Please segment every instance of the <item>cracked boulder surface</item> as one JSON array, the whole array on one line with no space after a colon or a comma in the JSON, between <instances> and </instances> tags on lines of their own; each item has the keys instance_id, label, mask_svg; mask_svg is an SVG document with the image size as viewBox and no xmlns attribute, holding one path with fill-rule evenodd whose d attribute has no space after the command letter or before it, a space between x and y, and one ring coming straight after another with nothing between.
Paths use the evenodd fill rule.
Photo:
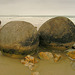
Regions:
<instances>
[{"instance_id":1,"label":"cracked boulder surface","mask_svg":"<svg viewBox=\"0 0 75 75\"><path fill-rule=\"evenodd\" d=\"M19 55L26 55L30 53L33 53L36 49L37 48L39 43L39 39L37 38L39 38L37 33L37 29L30 23L23 21L11 21L9 22L3 26L0 32L0 48L2 52L7 54L8 52L11 56L12 54Z\"/></svg>"},{"instance_id":2,"label":"cracked boulder surface","mask_svg":"<svg viewBox=\"0 0 75 75\"><path fill-rule=\"evenodd\" d=\"M75 42L75 26L73 22L69 19L65 17L59 16L61 17L57 17L50 19L47 21L40 27L38 32L39 34L40 46L47 46L54 49L54 48L57 49L55 48L60 49L66 49L71 47Z\"/></svg>"}]
</instances>

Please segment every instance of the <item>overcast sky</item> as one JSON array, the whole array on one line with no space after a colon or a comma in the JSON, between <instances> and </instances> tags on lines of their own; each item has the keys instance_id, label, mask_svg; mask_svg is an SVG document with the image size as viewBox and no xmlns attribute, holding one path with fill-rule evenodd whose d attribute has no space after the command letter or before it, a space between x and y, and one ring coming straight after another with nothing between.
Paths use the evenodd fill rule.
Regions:
<instances>
[{"instance_id":1,"label":"overcast sky","mask_svg":"<svg viewBox=\"0 0 75 75\"><path fill-rule=\"evenodd\" d=\"M75 0L0 0L0 15L75 15Z\"/></svg>"}]
</instances>

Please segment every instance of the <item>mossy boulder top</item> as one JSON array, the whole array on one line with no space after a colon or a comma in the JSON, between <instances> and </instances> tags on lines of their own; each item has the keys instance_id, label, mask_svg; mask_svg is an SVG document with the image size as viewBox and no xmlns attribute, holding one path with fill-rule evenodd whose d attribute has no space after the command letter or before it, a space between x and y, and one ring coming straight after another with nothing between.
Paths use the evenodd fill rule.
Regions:
<instances>
[{"instance_id":1,"label":"mossy boulder top","mask_svg":"<svg viewBox=\"0 0 75 75\"><path fill-rule=\"evenodd\" d=\"M24 51L31 51L36 49L38 45L39 41L38 40L37 29L31 24L27 22L21 21L12 21L10 22L9 22L3 26L0 32L0 47L2 50L2 51L6 52L4 51L11 52L12 50L13 54L15 52L21 53L24 53Z\"/></svg>"},{"instance_id":2,"label":"mossy boulder top","mask_svg":"<svg viewBox=\"0 0 75 75\"><path fill-rule=\"evenodd\" d=\"M67 44L73 42L75 42L75 26L73 22L69 19L65 17L56 17L51 19L50 19L43 24L40 28L38 32L40 37L40 45L47 45L56 44L60 45Z\"/></svg>"}]
</instances>

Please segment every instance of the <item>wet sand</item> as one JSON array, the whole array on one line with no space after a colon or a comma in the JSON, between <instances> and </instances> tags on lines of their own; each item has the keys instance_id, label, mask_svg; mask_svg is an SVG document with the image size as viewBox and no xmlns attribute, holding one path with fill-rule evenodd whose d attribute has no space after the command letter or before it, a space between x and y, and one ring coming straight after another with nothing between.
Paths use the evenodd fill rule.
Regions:
<instances>
[{"instance_id":1,"label":"wet sand","mask_svg":"<svg viewBox=\"0 0 75 75\"><path fill-rule=\"evenodd\" d=\"M22 64L21 64L19 59L15 59L8 57L4 56L0 54L0 75L31 75L31 71L26 67Z\"/></svg>"},{"instance_id":2,"label":"wet sand","mask_svg":"<svg viewBox=\"0 0 75 75\"><path fill-rule=\"evenodd\" d=\"M72 61L65 56L64 56L60 59L61 60L55 63L56 62L52 62L47 60L41 60L36 64L37 66L35 70L33 71L31 71L28 69L29 68L20 63L20 59L14 59L9 57L3 56L0 52L0 75L31 75L32 72L38 71L40 74L41 75L75 75L75 71L72 67Z\"/></svg>"},{"instance_id":3,"label":"wet sand","mask_svg":"<svg viewBox=\"0 0 75 75\"><path fill-rule=\"evenodd\" d=\"M75 70L72 69L71 64L68 60L63 62L57 63L51 63L48 61L40 61L39 66L37 69L40 73L40 75L75 75Z\"/></svg>"}]
</instances>

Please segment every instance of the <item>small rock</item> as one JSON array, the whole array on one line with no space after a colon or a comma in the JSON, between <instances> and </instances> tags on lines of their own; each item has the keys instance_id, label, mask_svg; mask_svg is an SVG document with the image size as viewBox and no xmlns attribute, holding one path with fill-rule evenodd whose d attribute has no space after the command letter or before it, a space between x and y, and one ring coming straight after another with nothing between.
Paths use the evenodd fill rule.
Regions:
<instances>
[{"instance_id":1,"label":"small rock","mask_svg":"<svg viewBox=\"0 0 75 75\"><path fill-rule=\"evenodd\" d=\"M32 63L26 62L28 63L23 64L26 66L31 70L35 69L34 68L34 64Z\"/></svg>"},{"instance_id":2,"label":"small rock","mask_svg":"<svg viewBox=\"0 0 75 75\"><path fill-rule=\"evenodd\" d=\"M34 56L28 55L24 58L26 59L22 59L21 62L23 64L29 68L31 70L35 70L36 67L35 64L36 63L39 61L33 57Z\"/></svg>"},{"instance_id":3,"label":"small rock","mask_svg":"<svg viewBox=\"0 0 75 75\"><path fill-rule=\"evenodd\" d=\"M61 57L61 55L59 54L54 54L54 61L57 62Z\"/></svg>"},{"instance_id":4,"label":"small rock","mask_svg":"<svg viewBox=\"0 0 75 75\"><path fill-rule=\"evenodd\" d=\"M25 57L25 60L29 61L27 62L37 63L39 61L37 60L33 57L34 56L28 55Z\"/></svg>"},{"instance_id":5,"label":"small rock","mask_svg":"<svg viewBox=\"0 0 75 75\"><path fill-rule=\"evenodd\" d=\"M34 68L34 64L33 63L29 63L28 67L29 67L30 70L33 70Z\"/></svg>"},{"instance_id":6,"label":"small rock","mask_svg":"<svg viewBox=\"0 0 75 75\"><path fill-rule=\"evenodd\" d=\"M71 51L67 52L67 54L71 60L75 60L75 51Z\"/></svg>"},{"instance_id":7,"label":"small rock","mask_svg":"<svg viewBox=\"0 0 75 75\"><path fill-rule=\"evenodd\" d=\"M30 75L40 75L40 73L38 72L34 72Z\"/></svg>"},{"instance_id":8,"label":"small rock","mask_svg":"<svg viewBox=\"0 0 75 75\"><path fill-rule=\"evenodd\" d=\"M66 52L68 52L75 51L75 49L70 49L66 50Z\"/></svg>"},{"instance_id":9,"label":"small rock","mask_svg":"<svg viewBox=\"0 0 75 75\"><path fill-rule=\"evenodd\" d=\"M72 48L75 49L75 44L73 44Z\"/></svg>"},{"instance_id":10,"label":"small rock","mask_svg":"<svg viewBox=\"0 0 75 75\"><path fill-rule=\"evenodd\" d=\"M23 58L21 61L22 64L25 64L25 60Z\"/></svg>"},{"instance_id":11,"label":"small rock","mask_svg":"<svg viewBox=\"0 0 75 75\"><path fill-rule=\"evenodd\" d=\"M34 57L30 55L28 55L24 58L28 61L34 63Z\"/></svg>"},{"instance_id":12,"label":"small rock","mask_svg":"<svg viewBox=\"0 0 75 75\"><path fill-rule=\"evenodd\" d=\"M23 65L28 66L29 66L29 62L27 62Z\"/></svg>"},{"instance_id":13,"label":"small rock","mask_svg":"<svg viewBox=\"0 0 75 75\"><path fill-rule=\"evenodd\" d=\"M49 59L53 58L53 54L50 52L41 52L40 51L39 56L41 59L45 59L49 60Z\"/></svg>"},{"instance_id":14,"label":"small rock","mask_svg":"<svg viewBox=\"0 0 75 75\"><path fill-rule=\"evenodd\" d=\"M26 64L26 66L29 62L26 60L22 59L21 62L22 64Z\"/></svg>"}]
</instances>

